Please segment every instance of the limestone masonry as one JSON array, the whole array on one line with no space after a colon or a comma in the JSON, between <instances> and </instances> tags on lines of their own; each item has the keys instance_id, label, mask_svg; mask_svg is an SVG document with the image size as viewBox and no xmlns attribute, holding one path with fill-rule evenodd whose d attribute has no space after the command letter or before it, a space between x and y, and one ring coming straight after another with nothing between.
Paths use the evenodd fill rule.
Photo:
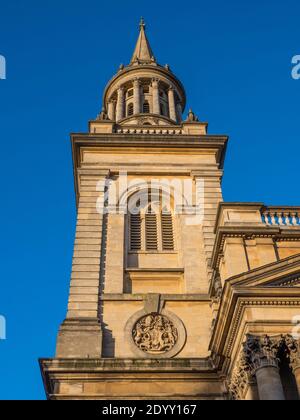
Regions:
<instances>
[{"instance_id":1,"label":"limestone masonry","mask_svg":"<svg viewBox=\"0 0 300 420\"><path fill-rule=\"evenodd\" d=\"M96 119L89 122L89 133L71 135L77 205L77 225L67 315L59 329L55 359L40 359L41 368L47 397L54 400L71 399L200 399L270 400L299 399L300 387L300 241L300 207L269 207L262 203L223 203L221 183L228 137L207 134L207 123L201 122L191 109L185 121L182 116L186 106L185 89L168 65L162 66L157 63L145 33L145 24L141 20L139 37L129 66L121 66L105 88L102 110Z\"/></svg>"}]
</instances>

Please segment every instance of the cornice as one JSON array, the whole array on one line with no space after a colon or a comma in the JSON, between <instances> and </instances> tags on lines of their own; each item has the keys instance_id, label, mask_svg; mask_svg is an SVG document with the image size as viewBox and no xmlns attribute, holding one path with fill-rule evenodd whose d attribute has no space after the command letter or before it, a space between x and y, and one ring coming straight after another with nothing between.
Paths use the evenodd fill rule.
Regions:
<instances>
[{"instance_id":1,"label":"cornice","mask_svg":"<svg viewBox=\"0 0 300 420\"><path fill-rule=\"evenodd\" d=\"M171 148L177 149L180 154L184 149L192 151L194 149L203 150L212 149L216 149L216 158L218 167L221 171L223 167L228 139L228 136L220 135L216 136L210 135L176 135L178 136L150 134L145 135L135 134L130 135L122 134L102 134L80 133L73 133L71 136L71 142L73 161L73 166L74 182L77 206L79 199L78 176L79 167L81 167L80 152L81 148L95 148L99 147L109 149L122 148L125 150L129 148L137 150L139 149L154 150L165 149L166 151ZM109 171L110 168L101 169ZM89 170L87 167L83 169Z\"/></svg>"},{"instance_id":2,"label":"cornice","mask_svg":"<svg viewBox=\"0 0 300 420\"><path fill-rule=\"evenodd\" d=\"M283 227L281 226L275 227L266 225L256 226L246 226L240 225L238 226L224 226L217 228L216 233L216 237L212 257L212 266L214 269L219 266L220 259L222 256L222 252L226 238L243 238L247 239L264 238L272 238L278 242L289 241L300 241L300 229L296 228Z\"/></svg>"}]
</instances>

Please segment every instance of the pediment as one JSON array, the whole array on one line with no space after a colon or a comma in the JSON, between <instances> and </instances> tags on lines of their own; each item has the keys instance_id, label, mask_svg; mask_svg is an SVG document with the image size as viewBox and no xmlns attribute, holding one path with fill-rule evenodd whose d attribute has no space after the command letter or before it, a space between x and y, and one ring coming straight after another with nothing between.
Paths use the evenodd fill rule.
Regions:
<instances>
[{"instance_id":1,"label":"pediment","mask_svg":"<svg viewBox=\"0 0 300 420\"><path fill-rule=\"evenodd\" d=\"M292 288L290 287L296 288L300 288L300 272L299 274L282 279L275 281L269 283L264 285L264 287L283 287Z\"/></svg>"}]
</instances>

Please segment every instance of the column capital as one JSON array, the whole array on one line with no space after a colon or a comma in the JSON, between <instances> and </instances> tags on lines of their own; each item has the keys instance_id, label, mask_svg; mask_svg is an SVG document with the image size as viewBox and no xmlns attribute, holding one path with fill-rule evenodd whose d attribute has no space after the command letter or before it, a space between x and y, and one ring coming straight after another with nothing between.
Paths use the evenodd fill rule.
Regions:
<instances>
[{"instance_id":1,"label":"column capital","mask_svg":"<svg viewBox=\"0 0 300 420\"><path fill-rule=\"evenodd\" d=\"M271 338L267 335L263 336L259 336L247 335L246 341L243 345L243 350L245 359L253 375L260 369L266 367L273 367L278 368L279 364L279 359L278 355L282 344L282 337L275 337Z\"/></svg>"},{"instance_id":2,"label":"column capital","mask_svg":"<svg viewBox=\"0 0 300 420\"><path fill-rule=\"evenodd\" d=\"M133 80L133 85L138 87L140 84L140 79L137 77L136 76Z\"/></svg>"},{"instance_id":3,"label":"column capital","mask_svg":"<svg viewBox=\"0 0 300 420\"><path fill-rule=\"evenodd\" d=\"M288 352L288 356L290 360L290 365L294 372L298 369L300 369L300 339L296 339L292 336L288 334L285 338L285 342Z\"/></svg>"},{"instance_id":4,"label":"column capital","mask_svg":"<svg viewBox=\"0 0 300 420\"><path fill-rule=\"evenodd\" d=\"M152 81L152 87L158 87L160 80L157 78L153 78Z\"/></svg>"}]
</instances>

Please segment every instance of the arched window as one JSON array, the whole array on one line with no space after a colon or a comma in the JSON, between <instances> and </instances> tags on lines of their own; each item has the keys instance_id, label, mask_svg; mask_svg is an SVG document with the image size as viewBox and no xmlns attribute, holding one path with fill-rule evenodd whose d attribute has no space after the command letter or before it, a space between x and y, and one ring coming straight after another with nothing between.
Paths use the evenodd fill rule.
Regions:
<instances>
[{"instance_id":1,"label":"arched window","mask_svg":"<svg viewBox=\"0 0 300 420\"><path fill-rule=\"evenodd\" d=\"M143 113L150 113L150 106L148 101L145 101L143 104Z\"/></svg>"},{"instance_id":2,"label":"arched window","mask_svg":"<svg viewBox=\"0 0 300 420\"><path fill-rule=\"evenodd\" d=\"M166 206L162 207L163 201L161 192L154 201L151 201L151 195L146 192L147 200L139 198L138 210L131 214L129 209L129 214L128 218L129 222L129 247L132 252L142 251L146 252L147 251L151 252L155 251L159 252L168 251L174 251L175 247L174 232L174 224L173 215L171 209ZM145 205L140 205L142 201Z\"/></svg>"},{"instance_id":3,"label":"arched window","mask_svg":"<svg viewBox=\"0 0 300 420\"><path fill-rule=\"evenodd\" d=\"M132 116L134 112L134 107L133 103L129 103L127 107L127 116Z\"/></svg>"},{"instance_id":4,"label":"arched window","mask_svg":"<svg viewBox=\"0 0 300 420\"><path fill-rule=\"evenodd\" d=\"M127 96L128 98L133 96L133 89L131 89L127 91Z\"/></svg>"}]
</instances>

